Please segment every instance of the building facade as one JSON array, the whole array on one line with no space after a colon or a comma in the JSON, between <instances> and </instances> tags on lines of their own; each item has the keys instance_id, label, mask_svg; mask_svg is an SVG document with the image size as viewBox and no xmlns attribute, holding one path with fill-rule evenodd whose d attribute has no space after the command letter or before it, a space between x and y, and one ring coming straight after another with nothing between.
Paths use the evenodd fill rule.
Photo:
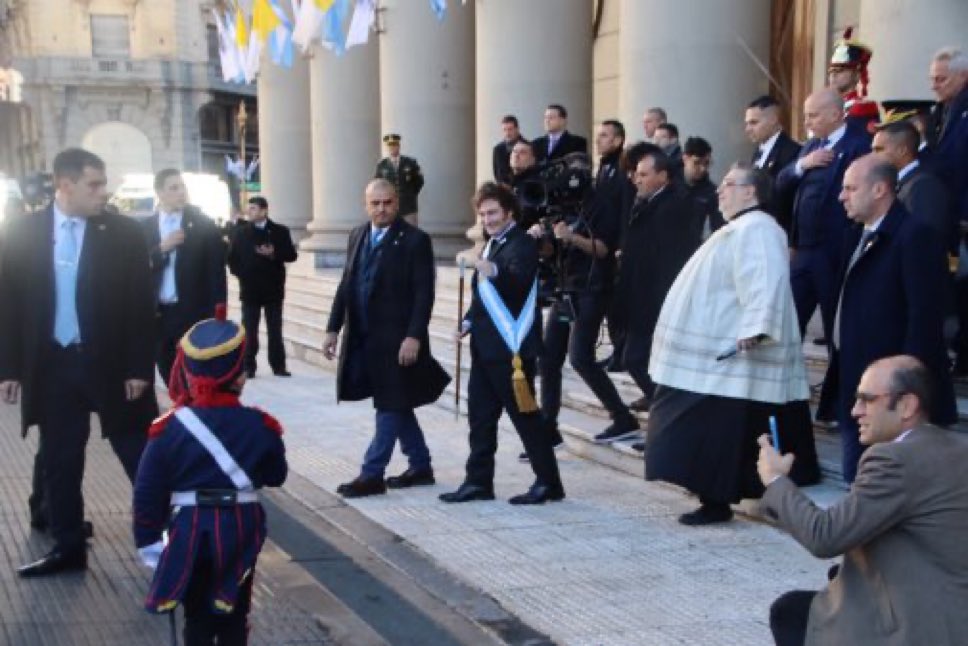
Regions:
<instances>
[{"instance_id":1,"label":"building facade","mask_svg":"<svg viewBox=\"0 0 968 646\"><path fill-rule=\"evenodd\" d=\"M7 4L7 63L22 76L17 140L10 143L18 149L6 163L17 174L46 169L59 149L80 145L102 155L108 166L109 188L117 186L125 172L152 172L165 167L225 174L224 154L239 152L234 116L240 100L249 102L251 154L257 149L255 87L222 83L216 48L213 60L210 43L215 36L210 13L214 3L201 0L1 0Z\"/></svg>"}]
</instances>

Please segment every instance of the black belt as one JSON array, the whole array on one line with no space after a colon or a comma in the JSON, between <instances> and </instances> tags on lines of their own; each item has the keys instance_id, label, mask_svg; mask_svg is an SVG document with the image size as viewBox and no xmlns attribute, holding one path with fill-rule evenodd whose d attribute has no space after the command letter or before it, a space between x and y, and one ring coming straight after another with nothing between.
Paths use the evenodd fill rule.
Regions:
<instances>
[{"instance_id":1,"label":"black belt","mask_svg":"<svg viewBox=\"0 0 968 646\"><path fill-rule=\"evenodd\" d=\"M55 341L51 343L51 345L53 352L65 354L80 354L84 352L85 346L81 343L75 343L63 346Z\"/></svg>"}]
</instances>

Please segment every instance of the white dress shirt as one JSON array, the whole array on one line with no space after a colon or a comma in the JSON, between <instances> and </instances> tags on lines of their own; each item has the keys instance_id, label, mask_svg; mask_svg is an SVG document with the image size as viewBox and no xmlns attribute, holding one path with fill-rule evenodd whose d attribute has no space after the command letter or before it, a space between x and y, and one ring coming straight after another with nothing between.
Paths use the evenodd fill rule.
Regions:
<instances>
[{"instance_id":1,"label":"white dress shirt","mask_svg":"<svg viewBox=\"0 0 968 646\"><path fill-rule=\"evenodd\" d=\"M775 145L781 132L778 130L775 134L759 146L759 156L754 165L758 168L762 169L765 165L767 160Z\"/></svg>"}]
</instances>

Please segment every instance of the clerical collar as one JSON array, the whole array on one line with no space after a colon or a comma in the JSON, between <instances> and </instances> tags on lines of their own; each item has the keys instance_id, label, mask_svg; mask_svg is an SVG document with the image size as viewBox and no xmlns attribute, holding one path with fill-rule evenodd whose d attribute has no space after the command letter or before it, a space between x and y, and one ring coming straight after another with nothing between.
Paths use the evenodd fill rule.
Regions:
<instances>
[{"instance_id":1,"label":"clerical collar","mask_svg":"<svg viewBox=\"0 0 968 646\"><path fill-rule=\"evenodd\" d=\"M745 208L738 211L729 218L730 222L734 221L743 215L750 212L755 211L761 210L762 207L758 204L753 205Z\"/></svg>"}]
</instances>

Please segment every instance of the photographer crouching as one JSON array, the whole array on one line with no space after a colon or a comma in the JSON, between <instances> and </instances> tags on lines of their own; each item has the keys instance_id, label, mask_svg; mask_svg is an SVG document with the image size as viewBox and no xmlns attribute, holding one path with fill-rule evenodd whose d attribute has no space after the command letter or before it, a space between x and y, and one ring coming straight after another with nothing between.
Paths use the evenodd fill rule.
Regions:
<instances>
[{"instance_id":1,"label":"photographer crouching","mask_svg":"<svg viewBox=\"0 0 968 646\"><path fill-rule=\"evenodd\" d=\"M528 233L538 239L545 277L544 295L551 306L544 332L544 350L539 362L541 381L541 408L546 424L559 444L558 417L561 406L562 369L566 355L575 370L609 412L613 423L595 437L596 442L605 443L635 435L638 428L637 420L625 404L602 366L596 362L595 351L600 329L608 307L614 272L614 253L621 231L621 214L598 195L591 182L591 170L587 156L581 153L572 153L545 166L534 181L541 185L525 184L521 194L532 197L544 195L538 204L530 203L539 213L539 222L528 229Z\"/></svg>"}]
</instances>

